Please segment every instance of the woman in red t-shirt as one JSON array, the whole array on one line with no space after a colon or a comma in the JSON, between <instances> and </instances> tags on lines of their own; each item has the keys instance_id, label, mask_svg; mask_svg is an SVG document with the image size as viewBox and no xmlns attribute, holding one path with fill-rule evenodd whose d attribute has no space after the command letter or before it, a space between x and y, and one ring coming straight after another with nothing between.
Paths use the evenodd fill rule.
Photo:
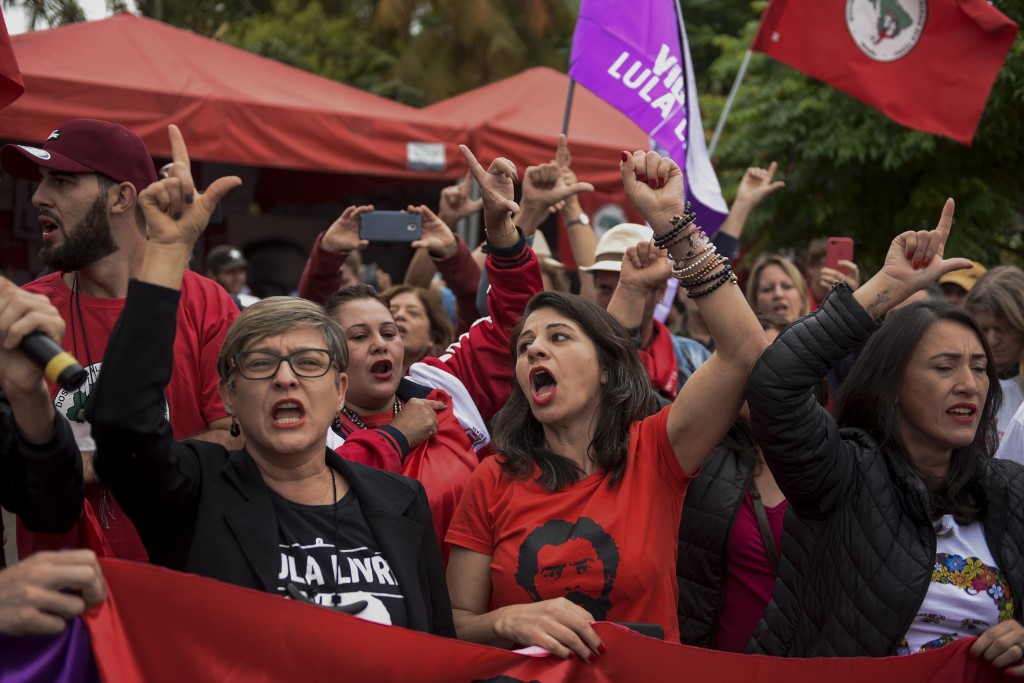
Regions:
<instances>
[{"instance_id":1,"label":"woman in red t-shirt","mask_svg":"<svg viewBox=\"0 0 1024 683\"><path fill-rule=\"evenodd\" d=\"M726 259L719 257L682 202L684 181L676 163L653 152L624 153L620 167L627 196L656 232L654 244L642 243L626 252L618 288L608 311L580 298L551 291L535 295L511 337L516 383L492 430L497 457L483 462L470 479L446 539L451 545L448 578L458 636L464 640L501 646L538 645L565 659L574 655L591 661L604 647L591 625L596 619L660 625L667 639L678 640L674 567L678 522L687 483L733 422L742 401L747 374L766 344L762 330L735 283ZM695 297L716 342L717 352L690 377L671 406L651 416L651 385L627 328L640 324L645 293L671 274ZM655 247L666 247L675 264L670 271L666 254ZM483 170L471 161L475 175Z\"/></svg>"}]
</instances>

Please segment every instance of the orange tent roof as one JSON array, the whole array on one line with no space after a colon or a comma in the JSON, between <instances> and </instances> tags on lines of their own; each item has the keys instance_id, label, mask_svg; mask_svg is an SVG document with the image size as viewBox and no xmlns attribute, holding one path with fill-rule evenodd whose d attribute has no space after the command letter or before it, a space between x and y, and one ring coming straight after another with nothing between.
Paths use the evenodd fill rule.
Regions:
<instances>
[{"instance_id":1,"label":"orange tent roof","mask_svg":"<svg viewBox=\"0 0 1024 683\"><path fill-rule=\"evenodd\" d=\"M424 111L450 123L471 129L471 147L484 166L496 156L506 156L520 167L552 161L562 124L569 83L569 76L545 67L538 67L429 106ZM578 84L575 88L568 131L574 170L580 179L593 183L598 189L610 192L621 192L621 181L618 167L621 150L649 149L649 138L629 118Z\"/></svg>"},{"instance_id":2,"label":"orange tent roof","mask_svg":"<svg viewBox=\"0 0 1024 683\"><path fill-rule=\"evenodd\" d=\"M193 159L268 167L394 177L456 177L464 165L456 143L467 136L463 130L421 111L151 19L122 12L110 18L14 36L13 43L27 89L23 97L0 114L0 137L37 143L67 119L83 117L119 121L142 136L154 156L171 156L165 128L171 122L182 127ZM408 143L437 143L444 152L446 171L427 171L410 164Z\"/></svg>"}]
</instances>

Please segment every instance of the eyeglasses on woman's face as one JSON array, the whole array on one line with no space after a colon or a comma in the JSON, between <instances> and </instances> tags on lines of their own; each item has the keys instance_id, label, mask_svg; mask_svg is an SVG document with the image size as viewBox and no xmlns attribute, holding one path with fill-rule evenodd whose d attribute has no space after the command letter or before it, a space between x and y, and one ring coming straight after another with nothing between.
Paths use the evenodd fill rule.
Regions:
<instances>
[{"instance_id":1,"label":"eyeglasses on woman's face","mask_svg":"<svg viewBox=\"0 0 1024 683\"><path fill-rule=\"evenodd\" d=\"M335 365L335 354L325 349L308 348L297 350L290 354L284 356L268 351L249 351L236 354L233 359L234 365L245 379L262 380L273 378L278 372L282 362L287 362L295 376L306 378L317 378L326 374Z\"/></svg>"}]
</instances>

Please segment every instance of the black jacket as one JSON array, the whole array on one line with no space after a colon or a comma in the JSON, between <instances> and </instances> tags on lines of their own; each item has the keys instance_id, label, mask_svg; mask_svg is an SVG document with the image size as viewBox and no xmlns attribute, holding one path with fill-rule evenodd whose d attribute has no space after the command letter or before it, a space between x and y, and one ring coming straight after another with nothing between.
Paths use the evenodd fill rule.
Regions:
<instances>
[{"instance_id":1,"label":"black jacket","mask_svg":"<svg viewBox=\"0 0 1024 683\"><path fill-rule=\"evenodd\" d=\"M71 529L80 518L84 497L83 468L79 449L67 420L59 414L55 416L54 437L46 444L37 445L27 442L17 428L11 406L6 396L0 391L0 505L19 516L28 530L43 533L63 533ZM3 553L0 551L0 567L4 566Z\"/></svg>"},{"instance_id":2,"label":"black jacket","mask_svg":"<svg viewBox=\"0 0 1024 683\"><path fill-rule=\"evenodd\" d=\"M714 648L725 583L728 542L732 527L754 474L754 460L742 457L730 448L719 445L702 466L700 472L689 484L681 517L677 566L679 593L678 613L680 628L680 639L683 644L706 648ZM732 432L740 436L737 429Z\"/></svg>"},{"instance_id":3,"label":"black jacket","mask_svg":"<svg viewBox=\"0 0 1024 683\"><path fill-rule=\"evenodd\" d=\"M789 327L759 360L749 380L747 395L756 439L778 484L788 500L778 580L765 615L756 630L748 651L779 656L891 656L908 630L928 590L937 546L925 487L911 467L886 454L868 434L858 429L839 429L830 415L814 402L813 385L873 331L875 324L844 285L837 286L816 312ZM1011 585L1018 621L1020 617L1024 583L1024 467L1012 462L987 459L978 462L976 481L982 500L982 522L989 549Z\"/></svg>"},{"instance_id":4,"label":"black jacket","mask_svg":"<svg viewBox=\"0 0 1024 683\"><path fill-rule=\"evenodd\" d=\"M228 452L220 445L194 440L175 442L164 414L163 388L169 379L178 291L132 281L126 306L106 348L103 371L86 405L96 445L95 469L134 523L153 562L257 590L269 591L262 578L276 574L279 562L276 518L270 491L246 450ZM402 476L349 462L325 447L325 461L348 481L351 493L358 497L367 522L404 592L410 628L442 635L455 636L439 546L422 484ZM353 446L371 447L380 436L368 429L365 434L352 437Z\"/></svg>"}]
</instances>

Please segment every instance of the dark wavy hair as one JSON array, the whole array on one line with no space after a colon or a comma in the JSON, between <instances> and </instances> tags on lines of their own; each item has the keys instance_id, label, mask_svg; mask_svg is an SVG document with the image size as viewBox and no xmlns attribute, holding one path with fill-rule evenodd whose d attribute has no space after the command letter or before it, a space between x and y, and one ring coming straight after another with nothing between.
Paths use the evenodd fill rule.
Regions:
<instances>
[{"instance_id":1,"label":"dark wavy hair","mask_svg":"<svg viewBox=\"0 0 1024 683\"><path fill-rule=\"evenodd\" d=\"M595 425L595 434L589 448L589 456L600 468L612 473L609 484L614 485L624 472L629 444L629 430L632 423L650 415L656 410L650 379L639 357L635 343L625 328L601 307L576 295L551 291L536 294L530 301L512 333L510 350L514 364L517 354L517 345L526 320L534 312L541 309L553 309L577 324L595 346L601 368L608 373L608 381L601 385L599 408L592 417ZM492 433L496 451L502 455L501 466L503 473L515 479L526 479L533 475L535 466L540 470L537 480L547 491L556 491L578 480L584 472L571 460L546 448L543 426L533 416L528 399L517 381L513 381L512 395L495 417Z\"/></svg>"},{"instance_id":2,"label":"dark wavy hair","mask_svg":"<svg viewBox=\"0 0 1024 683\"><path fill-rule=\"evenodd\" d=\"M887 457L914 470L923 481L929 494L932 519L951 513L961 525L982 518L984 501L977 483L984 462L991 459L998 440L994 419L1003 398L991 351L977 323L963 309L941 302L924 301L909 305L889 315L881 327L870 339L844 382L835 405L835 415L840 426L862 428L873 437ZM970 330L976 335L985 351L989 386L977 431L972 443L954 450L948 474L940 482L916 469L900 432L896 409L898 395L904 383L906 368L915 349L930 327L940 321L949 321Z\"/></svg>"}]
</instances>

